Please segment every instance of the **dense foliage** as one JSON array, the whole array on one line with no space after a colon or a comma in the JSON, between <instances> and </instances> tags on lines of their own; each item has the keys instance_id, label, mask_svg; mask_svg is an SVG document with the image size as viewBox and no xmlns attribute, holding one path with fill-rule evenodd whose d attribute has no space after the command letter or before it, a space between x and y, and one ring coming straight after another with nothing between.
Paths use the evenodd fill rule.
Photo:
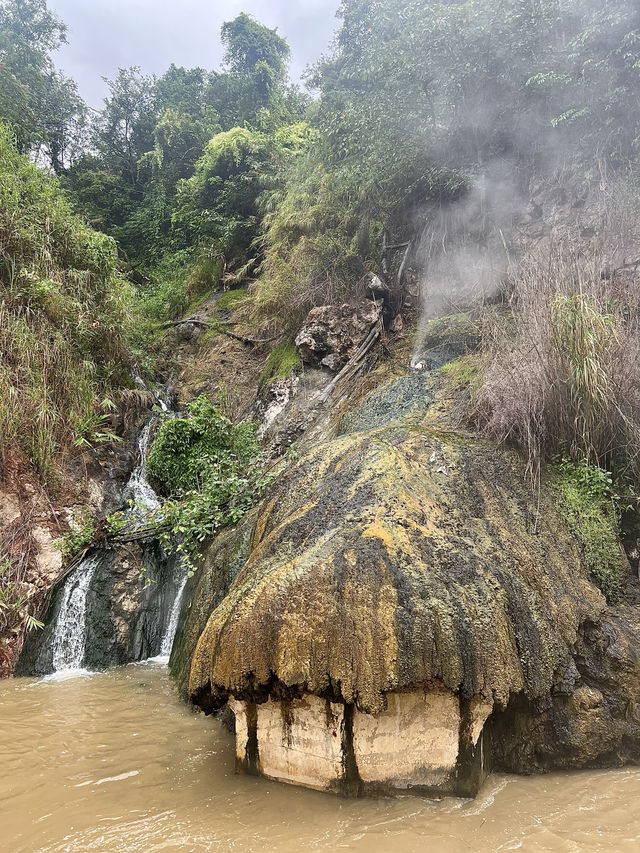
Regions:
<instances>
[{"instance_id":1,"label":"dense foliage","mask_svg":"<svg viewBox=\"0 0 640 853\"><path fill-rule=\"evenodd\" d=\"M55 172L59 175L79 152L83 142L86 117L86 108L78 94L75 82L56 71L49 55L66 41L66 27L47 7L46 0L4 0L0 5L0 119L12 126L20 153L42 153Z\"/></svg>"},{"instance_id":2,"label":"dense foliage","mask_svg":"<svg viewBox=\"0 0 640 853\"><path fill-rule=\"evenodd\" d=\"M303 168L290 171L284 195L266 219L266 269L257 291L261 309L277 316L285 305L310 303L352 290L365 266L379 260L380 234L385 229L400 240L415 239L445 204L460 197L481 176L509 177L512 195L527 192L527 177L534 169L550 171L567 163L598 180L597 170L636 159L640 142L640 106L636 98L640 82L640 10L629 0L604 4L583 0L469 0L465 2L424 2L417 0L343 0L339 13L343 21L334 52L319 64L311 78L321 96L309 113L320 137Z\"/></svg>"},{"instance_id":3,"label":"dense foliage","mask_svg":"<svg viewBox=\"0 0 640 853\"><path fill-rule=\"evenodd\" d=\"M609 185L610 172L635 169L640 141L640 10L632 0L467 0L463 2L425 2L421 0L341 0L340 28L333 48L308 75L315 99L306 98L287 80L288 46L279 34L242 13L221 28L225 56L221 69L171 67L160 77L145 76L138 67L119 69L100 112L89 123L73 86L56 71L51 56L66 37L65 28L42 0L0 0L0 119L11 126L18 148L57 171L73 208L118 243L121 267L136 292L130 310L151 321L172 319L214 288L253 281L245 314L289 340L310 305L351 296L367 270L380 270L382 237L420 247L426 236L448 254L456 202L467 201L466 238L483 252L500 227L479 186L502 185L498 207L529 199L531 176L570 170L587 183ZM633 294L603 290L594 267L586 285L556 258L556 277L524 267L514 286L517 317L495 333L476 386L474 419L495 437L520 444L534 461L558 451L637 477L638 465L629 449L637 443L635 376L624 353L632 350L637 324ZM10 189L7 211L14 211L35 260L7 246L5 311L12 312L2 331L10 351L37 354L2 365L5 386L20 386L20 403L2 402L5 422L43 471L63 441L98 432L95 402L124 362L125 286L117 274L112 244L72 219L55 185L23 161L6 169L26 176L19 189ZM542 359L536 362L526 344L533 332L546 343ZM517 389L529 388L526 407L511 386L523 362L529 366ZM49 324L46 355L29 341ZM72 241L77 248L63 256L53 248ZM35 433L20 426L28 411Z\"/></svg>"},{"instance_id":4,"label":"dense foliage","mask_svg":"<svg viewBox=\"0 0 640 853\"><path fill-rule=\"evenodd\" d=\"M126 309L128 285L118 274L115 243L108 237L89 229L78 217L74 216L55 179L35 167L17 151L11 133L0 125L0 431L0 458L4 463L11 452L19 448L45 478L52 476L56 456L72 443L101 437L101 403L113 386L126 377L127 356L126 339L129 317Z\"/></svg>"},{"instance_id":5,"label":"dense foliage","mask_svg":"<svg viewBox=\"0 0 640 853\"><path fill-rule=\"evenodd\" d=\"M154 523L167 530L166 539L170 546L179 537L178 549L190 566L195 552L202 541L220 528L236 521L253 505L266 482L261 463L261 451L254 424L245 422L235 425L206 397L198 397L188 405L184 416L165 420L160 427L152 445L147 464L149 476L156 487L167 499L155 514Z\"/></svg>"},{"instance_id":6,"label":"dense foliage","mask_svg":"<svg viewBox=\"0 0 640 853\"><path fill-rule=\"evenodd\" d=\"M77 209L89 215L93 223L116 238L123 254L147 289L166 288L167 263L177 272L172 290L181 290L191 266L200 267L195 273L209 291L220 284L224 271L241 268L257 255L252 244L261 229L257 198L278 172L287 146L280 135L283 128L300 123L305 102L299 92L287 85L286 66L290 50L283 38L243 13L222 27L222 39L226 49L224 70L210 73L201 68L185 69L173 65L159 78L147 77L137 68L121 69L109 86L109 93L92 126L92 152L77 160L64 178ZM176 305L182 304L179 293L172 298ZM193 295L186 286L187 301Z\"/></svg>"}]
</instances>

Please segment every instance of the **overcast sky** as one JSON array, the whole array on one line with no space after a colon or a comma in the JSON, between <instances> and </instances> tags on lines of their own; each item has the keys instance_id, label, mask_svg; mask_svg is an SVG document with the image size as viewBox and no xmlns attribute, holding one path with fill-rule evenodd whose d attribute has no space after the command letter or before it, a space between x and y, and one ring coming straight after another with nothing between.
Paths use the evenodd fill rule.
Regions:
<instances>
[{"instance_id":1,"label":"overcast sky","mask_svg":"<svg viewBox=\"0 0 640 853\"><path fill-rule=\"evenodd\" d=\"M340 0L49 0L49 7L68 25L68 43L55 56L56 65L78 82L81 95L91 107L99 107L106 92L102 77L114 78L118 68L139 65L144 72L160 74L173 62L187 67L201 66L210 69L219 67L222 56L219 34L222 23L245 11L269 27L275 28L288 41L292 52L291 75L296 80L305 68L327 50L338 22L334 16Z\"/></svg>"}]
</instances>

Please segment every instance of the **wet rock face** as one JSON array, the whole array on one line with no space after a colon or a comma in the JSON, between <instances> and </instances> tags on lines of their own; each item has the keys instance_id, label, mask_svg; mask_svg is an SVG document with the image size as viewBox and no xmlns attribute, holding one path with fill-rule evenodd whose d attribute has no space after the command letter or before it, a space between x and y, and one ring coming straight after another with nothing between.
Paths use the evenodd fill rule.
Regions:
<instances>
[{"instance_id":1,"label":"wet rock face","mask_svg":"<svg viewBox=\"0 0 640 853\"><path fill-rule=\"evenodd\" d=\"M640 759L640 622L636 606L611 611L583 565L582 548L559 511L552 480L543 476L539 495L529 487L522 457L447 428L447 408L436 375L408 375L377 386L343 420L341 436L313 447L281 477L253 518L245 558L226 596L211 604L208 621L202 608L190 628L190 649L199 624L201 632L190 663L190 699L210 713L229 701L237 714L238 765L270 777L322 789L355 792L413 789L427 793L475 793L489 767L520 772L617 764ZM428 756L419 752L429 742Z\"/></svg>"},{"instance_id":2,"label":"wet rock face","mask_svg":"<svg viewBox=\"0 0 640 853\"><path fill-rule=\"evenodd\" d=\"M535 771L568 770L596 767L613 767L640 762L640 621L637 607L609 608L601 620L583 624L574 654L576 677L573 689L560 688L542 704L532 705L521 698L515 701L492 721L492 736L494 761L497 768L513 772L530 773Z\"/></svg>"},{"instance_id":3,"label":"wet rock face","mask_svg":"<svg viewBox=\"0 0 640 853\"><path fill-rule=\"evenodd\" d=\"M356 305L325 306L317 307L311 310L295 341L296 348L304 363L316 367L325 367L337 372L347 363L367 337L371 329L378 321L381 315L381 303L364 300Z\"/></svg>"},{"instance_id":4,"label":"wet rock face","mask_svg":"<svg viewBox=\"0 0 640 853\"><path fill-rule=\"evenodd\" d=\"M212 611L221 603L231 584L246 561L256 520L256 511L251 511L233 528L223 530L204 547L196 572L187 583L184 596L185 605L179 623L169 662L169 668L182 698L186 701L188 697L188 685L191 662L198 640L206 625Z\"/></svg>"},{"instance_id":5,"label":"wet rock face","mask_svg":"<svg viewBox=\"0 0 640 853\"><path fill-rule=\"evenodd\" d=\"M605 600L586 578L578 548L549 494L542 493L539 516L534 493L525 487L525 465L515 453L497 453L494 447L462 436L439 433L417 422L410 430L400 424L347 435L313 449L278 483L258 519L248 560L221 605L214 611L199 641L191 672L191 692L201 704L221 705L230 696L263 699L275 684L354 704L366 714L384 710L387 692L436 681L469 699L479 696L505 707L512 695L523 692L532 699L548 695L559 672L567 669L580 624L600 616Z\"/></svg>"},{"instance_id":6,"label":"wet rock face","mask_svg":"<svg viewBox=\"0 0 640 853\"><path fill-rule=\"evenodd\" d=\"M164 634L177 591L176 560L167 559L157 544L141 546L134 545L102 552L94 552L99 558L87 592L86 607L85 648L83 666L88 669L95 670L145 659L160 654ZM54 671L54 655L56 624L60 615L64 582L60 582L52 591L43 630L27 634L15 671L16 675L45 675Z\"/></svg>"}]
</instances>

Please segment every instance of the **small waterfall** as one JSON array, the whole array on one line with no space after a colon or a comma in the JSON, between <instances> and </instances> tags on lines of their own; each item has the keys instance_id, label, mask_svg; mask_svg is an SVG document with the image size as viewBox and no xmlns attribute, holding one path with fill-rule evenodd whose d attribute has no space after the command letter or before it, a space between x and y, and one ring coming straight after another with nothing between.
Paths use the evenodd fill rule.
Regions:
<instances>
[{"instance_id":1,"label":"small waterfall","mask_svg":"<svg viewBox=\"0 0 640 853\"><path fill-rule=\"evenodd\" d=\"M81 670L85 666L96 666L92 662L96 655L96 641L101 649L100 637L93 637L92 618L97 595L102 604L98 607L110 606L103 593L105 573L109 571L109 552L100 551L90 554L66 580L58 596L56 621L46 643L50 664L44 664L54 672ZM140 611L143 627L147 618L150 628L141 628L146 640L133 656L145 657L150 653L159 655L155 659L166 661L170 654L177 629L188 572L180 560L176 560L172 572L173 559L159 554L157 546L145 546L149 568L149 591L141 599L149 609ZM138 438L138 462L126 485L125 494L129 493L134 505L127 512L128 523L143 524L154 510L160 508L160 501L147 479L146 458L157 421L164 416L157 412L145 425Z\"/></svg>"},{"instance_id":2,"label":"small waterfall","mask_svg":"<svg viewBox=\"0 0 640 853\"><path fill-rule=\"evenodd\" d=\"M178 567L182 569L181 576L176 596L171 611L169 620L162 641L160 656L167 657L170 655L177 630L181 607L183 597L188 578L188 572L178 562Z\"/></svg>"},{"instance_id":3,"label":"small waterfall","mask_svg":"<svg viewBox=\"0 0 640 853\"><path fill-rule=\"evenodd\" d=\"M147 480L146 471L146 458L152 432L158 418L152 417L145 426L140 434L138 441L139 463L133 471L127 484L127 489L131 492L134 502L133 514L137 514L152 511L159 507L159 502L155 492Z\"/></svg>"},{"instance_id":4,"label":"small waterfall","mask_svg":"<svg viewBox=\"0 0 640 853\"><path fill-rule=\"evenodd\" d=\"M84 662L86 643L86 617L87 595L93 576L101 558L101 554L92 554L84 560L65 582L61 596L61 601L52 642L53 649L52 659L54 672L65 670L80 670Z\"/></svg>"},{"instance_id":5,"label":"small waterfall","mask_svg":"<svg viewBox=\"0 0 640 853\"><path fill-rule=\"evenodd\" d=\"M167 413L171 410L164 399L162 392L154 388L151 392L160 408L163 413ZM133 380L138 387L145 391L149 390L146 384L138 372L134 371L131 375Z\"/></svg>"}]
</instances>

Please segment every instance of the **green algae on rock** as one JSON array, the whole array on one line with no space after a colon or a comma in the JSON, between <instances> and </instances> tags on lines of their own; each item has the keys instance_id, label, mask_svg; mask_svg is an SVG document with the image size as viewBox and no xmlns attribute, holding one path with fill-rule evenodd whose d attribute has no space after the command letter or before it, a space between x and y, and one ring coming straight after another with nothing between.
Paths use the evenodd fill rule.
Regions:
<instances>
[{"instance_id":1,"label":"green algae on rock","mask_svg":"<svg viewBox=\"0 0 640 853\"><path fill-rule=\"evenodd\" d=\"M249 511L235 526L221 530L205 547L197 563L197 570L187 582L184 598L187 603L178 627L169 662L170 672L183 699L188 700L188 685L191 662L198 640L206 625L211 612L219 605L234 579L246 561L250 545L252 531L255 525L257 509Z\"/></svg>"},{"instance_id":2,"label":"green algae on rock","mask_svg":"<svg viewBox=\"0 0 640 853\"><path fill-rule=\"evenodd\" d=\"M632 639L607 648L609 608L596 586L584 539L558 490L558 471L543 469L539 489L532 488L523 456L452 428L452 399L447 381L434 372L398 376L372 384L326 439L310 447L276 482L243 531L245 561L225 597L200 608L190 627L190 699L209 713L228 704L235 714L238 767L273 779L344 793L389 793L404 789L431 795L475 796L490 767L522 771L637 760L637 723L617 701L624 695L627 709L638 701L636 673L626 689L619 679L636 668ZM602 516L605 550L621 576L626 566L610 517ZM593 679L594 659L603 655L614 681ZM593 708L601 721L610 719L614 736L604 736L604 723L593 729ZM529 741L525 760L518 759L520 732ZM584 748L592 730L597 739ZM616 663L620 648L626 659Z\"/></svg>"},{"instance_id":3,"label":"green algae on rock","mask_svg":"<svg viewBox=\"0 0 640 853\"><path fill-rule=\"evenodd\" d=\"M581 623L600 614L605 600L586 578L578 547L549 495L542 493L539 509L524 484L525 466L518 456L466 438L398 426L342 437L313 449L277 485L258 519L251 554L224 601L213 613L199 641L191 668L190 691L197 702L209 708L219 707L230 697L264 700L275 687L355 704L361 712L382 712L386 693L436 681L468 698L479 696L505 707L511 695L523 692L532 699L544 696L567 665Z\"/></svg>"}]
</instances>

